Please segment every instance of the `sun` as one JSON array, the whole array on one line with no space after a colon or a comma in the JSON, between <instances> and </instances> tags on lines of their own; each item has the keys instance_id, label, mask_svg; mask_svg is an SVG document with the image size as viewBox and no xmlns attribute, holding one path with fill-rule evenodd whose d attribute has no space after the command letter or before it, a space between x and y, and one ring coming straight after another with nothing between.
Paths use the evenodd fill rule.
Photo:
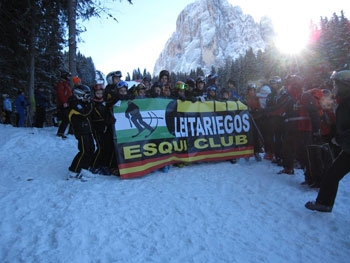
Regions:
<instances>
[{"instance_id":1,"label":"sun","mask_svg":"<svg viewBox=\"0 0 350 263\"><path fill-rule=\"evenodd\" d=\"M290 54L297 54L299 53L306 47L308 39L308 32L298 31L287 30L278 34L277 35L275 39L275 44L278 49L283 53Z\"/></svg>"}]
</instances>

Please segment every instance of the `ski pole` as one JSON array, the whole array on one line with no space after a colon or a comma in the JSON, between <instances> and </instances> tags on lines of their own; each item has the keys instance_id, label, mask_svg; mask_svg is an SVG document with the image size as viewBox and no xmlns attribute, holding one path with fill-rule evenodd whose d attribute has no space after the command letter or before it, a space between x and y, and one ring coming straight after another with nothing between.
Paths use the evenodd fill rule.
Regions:
<instances>
[{"instance_id":1,"label":"ski pole","mask_svg":"<svg viewBox=\"0 0 350 263\"><path fill-rule=\"evenodd\" d=\"M264 139L259 128L258 127L253 117L250 113L248 113L251 119L253 124L257 131L259 136L262 141L263 145L264 143Z\"/></svg>"}]
</instances>

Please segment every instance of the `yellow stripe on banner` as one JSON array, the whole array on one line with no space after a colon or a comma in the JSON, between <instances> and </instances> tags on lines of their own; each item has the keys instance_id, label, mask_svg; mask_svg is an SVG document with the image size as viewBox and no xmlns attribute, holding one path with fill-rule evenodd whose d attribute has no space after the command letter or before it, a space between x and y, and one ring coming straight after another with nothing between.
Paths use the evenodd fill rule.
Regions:
<instances>
[{"instance_id":1,"label":"yellow stripe on banner","mask_svg":"<svg viewBox=\"0 0 350 263\"><path fill-rule=\"evenodd\" d=\"M187 112L185 113L192 112L214 112L214 102L215 104L215 112L230 111L243 110L247 110L248 108L246 105L239 101L232 101L222 102L216 101L196 102L194 103L190 101L184 101L178 100L177 103L177 112Z\"/></svg>"},{"instance_id":2,"label":"yellow stripe on banner","mask_svg":"<svg viewBox=\"0 0 350 263\"><path fill-rule=\"evenodd\" d=\"M215 108L216 112L227 111L227 106L226 102L223 102L215 101Z\"/></svg>"},{"instance_id":3,"label":"yellow stripe on banner","mask_svg":"<svg viewBox=\"0 0 350 263\"><path fill-rule=\"evenodd\" d=\"M214 101L198 102L192 103L194 102L188 101L184 101L178 100L177 103L177 112L214 112Z\"/></svg>"},{"instance_id":4,"label":"yellow stripe on banner","mask_svg":"<svg viewBox=\"0 0 350 263\"><path fill-rule=\"evenodd\" d=\"M255 150L251 149L250 150L238 151L234 152L220 153L204 155L197 156L191 157L187 157L183 158L175 156L172 156L166 159L161 160L149 163L139 166L127 168L120 169L120 173L121 175L143 171L154 166L160 165L174 160L182 162L193 162L200 161L207 158L226 157L234 157L238 155L244 155L253 154Z\"/></svg>"}]
</instances>

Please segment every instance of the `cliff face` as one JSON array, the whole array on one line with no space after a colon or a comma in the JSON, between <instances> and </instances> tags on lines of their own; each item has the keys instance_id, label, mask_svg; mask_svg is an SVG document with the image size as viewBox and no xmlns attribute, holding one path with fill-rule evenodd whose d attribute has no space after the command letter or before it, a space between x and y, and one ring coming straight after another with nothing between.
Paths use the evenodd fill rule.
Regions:
<instances>
[{"instance_id":1,"label":"cliff face","mask_svg":"<svg viewBox=\"0 0 350 263\"><path fill-rule=\"evenodd\" d=\"M227 58L236 58L243 54L251 47L255 53L260 49L263 50L273 35L273 28L270 20L264 16L258 25L251 16L244 14L239 6L234 7L225 0L198 0L185 8L178 16L176 26L176 30L168 41L156 62L154 69L154 74L158 74L163 69L175 72L188 72L192 69L199 67L205 70L210 70L211 66L217 67L222 66Z\"/></svg>"}]
</instances>

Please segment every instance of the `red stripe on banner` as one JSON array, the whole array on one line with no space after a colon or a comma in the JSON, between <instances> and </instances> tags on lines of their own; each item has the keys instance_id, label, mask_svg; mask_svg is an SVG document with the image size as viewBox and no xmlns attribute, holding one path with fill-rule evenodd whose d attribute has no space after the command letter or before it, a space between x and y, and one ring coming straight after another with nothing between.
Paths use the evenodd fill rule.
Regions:
<instances>
[{"instance_id":1,"label":"red stripe on banner","mask_svg":"<svg viewBox=\"0 0 350 263\"><path fill-rule=\"evenodd\" d=\"M120 176L121 179L130 179L143 176L153 171L161 168L167 165L170 165L174 163L178 163L178 161L177 160L173 160L157 165L153 166L145 170L137 172L132 173L122 174ZM212 161L216 161L229 160L233 158L231 157L226 157L209 157L201 160L198 162ZM250 157L254 154L244 154L235 156L237 158L243 158ZM247 147L243 148L248 150L249 149L254 147ZM169 155L171 156L167 156L166 159L172 156L174 155ZM152 159L153 161L156 159ZM157 159L161 159L160 158L157 158ZM162 159L164 159L165 158L161 158Z\"/></svg>"},{"instance_id":2,"label":"red stripe on banner","mask_svg":"<svg viewBox=\"0 0 350 263\"><path fill-rule=\"evenodd\" d=\"M161 157L144 160L130 163L126 163L118 165L119 169L129 168L134 167L140 166L151 162L154 162L166 159L172 156L175 156L181 158L191 157L204 155L211 154L223 153L232 152L237 152L249 150L253 149L253 145L248 147L244 147L232 149L220 150L214 150L202 152L192 153L183 153L185 154L176 153L169 155ZM243 158L240 156L236 158ZM231 157L227 157L225 158L229 158Z\"/></svg>"}]
</instances>

